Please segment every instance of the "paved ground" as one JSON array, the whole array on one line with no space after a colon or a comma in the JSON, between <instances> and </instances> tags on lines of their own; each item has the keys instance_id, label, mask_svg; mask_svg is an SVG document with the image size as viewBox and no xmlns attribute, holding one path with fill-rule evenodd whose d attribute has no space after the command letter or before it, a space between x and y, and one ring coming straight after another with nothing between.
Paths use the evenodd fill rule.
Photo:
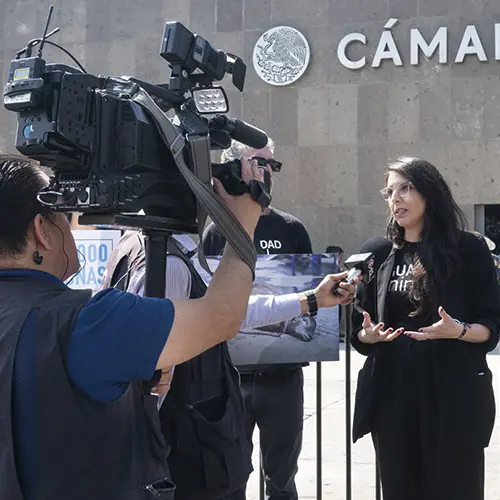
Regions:
<instances>
[{"instance_id":1,"label":"paved ground","mask_svg":"<svg viewBox=\"0 0 500 500\"><path fill-rule=\"evenodd\" d=\"M322 392L323 424L323 500L346 500L345 437L345 352L341 350L341 358L339 362L322 364L323 388ZM317 499L316 490L316 364L305 369L305 408L304 443L299 465L297 481L301 500ZM352 447L352 500L375 500L375 490L374 454L370 438L366 436ZM487 491L485 500L500 500L500 351L489 356L489 365L493 372L497 401L497 422L491 445L486 452L486 479ZM352 380L351 390L354 395L357 374L362 365L364 358L353 351L352 356ZM247 500L258 500L258 477L255 471L250 478ZM255 454L253 463L257 465L257 455ZM257 432L254 441L259 441Z\"/></svg>"}]
</instances>

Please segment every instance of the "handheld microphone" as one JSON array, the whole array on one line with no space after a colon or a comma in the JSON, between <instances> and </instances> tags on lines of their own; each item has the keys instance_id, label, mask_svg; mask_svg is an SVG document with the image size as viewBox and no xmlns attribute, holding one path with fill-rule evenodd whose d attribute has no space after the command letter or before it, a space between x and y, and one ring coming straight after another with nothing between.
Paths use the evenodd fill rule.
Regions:
<instances>
[{"instance_id":1,"label":"handheld microphone","mask_svg":"<svg viewBox=\"0 0 500 500\"><path fill-rule=\"evenodd\" d=\"M356 254L352 255L343 263L349 271L348 276L341 281L342 282L353 283L354 279L361 276L361 281L368 283L375 277L375 261L373 253L369 252L370 253ZM340 284L340 283L334 288L333 293L337 294Z\"/></svg>"},{"instance_id":2,"label":"handheld microphone","mask_svg":"<svg viewBox=\"0 0 500 500\"><path fill-rule=\"evenodd\" d=\"M362 281L366 284L373 280L378 270L388 257L393 246L391 242L387 238L376 236L366 241L362 246L359 254L355 254L349 257L344 263L349 271L348 276L342 281L350 283L357 277L362 276ZM334 294L338 288L338 285L334 290Z\"/></svg>"},{"instance_id":3,"label":"handheld microphone","mask_svg":"<svg viewBox=\"0 0 500 500\"><path fill-rule=\"evenodd\" d=\"M356 278L361 277L362 282L368 283L375 277L375 259L373 253L369 252L370 253L355 254L349 257L344 263L349 271L346 281L350 283Z\"/></svg>"}]
</instances>

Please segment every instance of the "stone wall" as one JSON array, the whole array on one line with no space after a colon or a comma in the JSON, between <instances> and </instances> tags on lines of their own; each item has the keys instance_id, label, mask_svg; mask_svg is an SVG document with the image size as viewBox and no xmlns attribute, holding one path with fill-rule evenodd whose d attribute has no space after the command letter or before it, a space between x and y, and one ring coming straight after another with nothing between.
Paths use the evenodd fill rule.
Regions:
<instances>
[{"instance_id":1,"label":"stone wall","mask_svg":"<svg viewBox=\"0 0 500 500\"><path fill-rule=\"evenodd\" d=\"M500 61L495 61L494 24L500 21L500 2L493 0L311 0L301 3L289 0L112 0L105 2L94 0L55 0L56 15L52 25L62 27L62 32L53 38L79 57L90 73L131 74L155 82L167 81L169 70L158 54L164 20L179 20L220 48L243 56L248 66L246 86L243 95L230 89L232 114L267 130L277 144L277 158L285 164L276 181L275 206L295 214L305 222L311 234L315 251L324 251L328 244L341 244L348 252L356 250L366 237L384 232L386 207L379 194L387 161L401 154L419 155L436 164L450 181L457 199L473 222L474 204L494 203L499 199L500 115ZM311 47L311 61L305 76L289 87L271 87L256 76L251 60L254 44L264 31L276 25L288 25L302 31ZM49 2L1 0L0 19L3 23L0 51L0 72L6 80L9 60L30 37L41 34ZM439 64L437 53L429 60L422 56L418 66L410 66L410 28L417 28L427 41L444 25L448 31L448 64ZM391 30L403 62L398 68L388 60L375 69L371 64L385 24L390 17L399 21ZM467 56L462 64L453 62L467 24L476 26L488 58L488 62L479 62L476 56ZM349 70L340 63L336 53L339 42L347 33L358 32L366 35L367 45L353 44L347 54L354 60L366 54L368 64L361 70ZM0 147L13 149L14 116L2 109L0 113ZM68 60L48 46L44 55Z\"/></svg>"}]
</instances>

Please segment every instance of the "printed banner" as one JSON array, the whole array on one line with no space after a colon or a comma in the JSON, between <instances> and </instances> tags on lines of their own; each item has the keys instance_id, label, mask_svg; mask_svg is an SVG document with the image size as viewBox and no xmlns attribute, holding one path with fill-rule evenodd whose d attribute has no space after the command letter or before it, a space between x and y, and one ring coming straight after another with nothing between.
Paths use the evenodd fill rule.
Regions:
<instances>
[{"instance_id":1,"label":"printed banner","mask_svg":"<svg viewBox=\"0 0 500 500\"><path fill-rule=\"evenodd\" d=\"M262 326L258 328L241 330L236 338L229 342L232 361L236 366L249 365L330 361L339 361L339 306L326 309L320 309L317 316L313 318L307 314L277 324ZM326 275L339 272L338 254L274 254L274 255L257 255L256 276L251 295L280 295L294 293L314 288L319 284ZM207 284L211 277L202 269L197 260L193 259L196 268ZM214 271L219 263L221 257L206 257L210 267Z\"/></svg>"},{"instance_id":2,"label":"printed banner","mask_svg":"<svg viewBox=\"0 0 500 500\"><path fill-rule=\"evenodd\" d=\"M80 272L67 284L72 288L77 289L91 289L95 291L100 288L108 260L113 250L120 240L121 234L121 230L74 230L73 233L78 251L81 268Z\"/></svg>"}]
</instances>

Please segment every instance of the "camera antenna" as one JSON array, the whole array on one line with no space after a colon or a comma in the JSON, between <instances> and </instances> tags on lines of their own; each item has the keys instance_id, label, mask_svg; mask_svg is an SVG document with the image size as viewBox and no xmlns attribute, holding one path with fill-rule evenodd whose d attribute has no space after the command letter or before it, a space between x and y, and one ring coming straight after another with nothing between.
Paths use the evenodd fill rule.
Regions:
<instances>
[{"instance_id":1,"label":"camera antenna","mask_svg":"<svg viewBox=\"0 0 500 500\"><path fill-rule=\"evenodd\" d=\"M30 41L28 45L16 53L16 59L19 59L24 53L27 57L31 57L31 53L33 48L40 43L42 39L38 38ZM60 27L56 28L46 35L45 40L46 40L52 36L60 31Z\"/></svg>"},{"instance_id":2,"label":"camera antenna","mask_svg":"<svg viewBox=\"0 0 500 500\"><path fill-rule=\"evenodd\" d=\"M42 57L42 53L46 38L47 38L47 34L50 23L54 8L54 5L50 5L47 19L45 27L43 36L42 37L37 55L40 59Z\"/></svg>"}]
</instances>

